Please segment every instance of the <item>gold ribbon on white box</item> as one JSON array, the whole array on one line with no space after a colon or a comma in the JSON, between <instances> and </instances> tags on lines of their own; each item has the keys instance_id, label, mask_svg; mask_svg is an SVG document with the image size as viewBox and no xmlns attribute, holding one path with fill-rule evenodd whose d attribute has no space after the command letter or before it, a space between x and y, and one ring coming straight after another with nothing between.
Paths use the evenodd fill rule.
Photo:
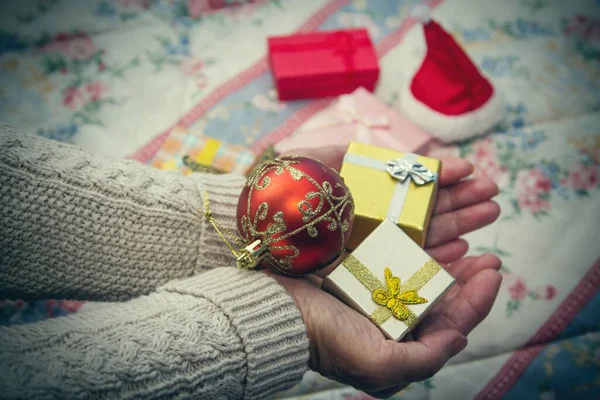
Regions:
<instances>
[{"instance_id":1,"label":"gold ribbon on white box","mask_svg":"<svg viewBox=\"0 0 600 400\"><path fill-rule=\"evenodd\" d=\"M341 264L371 292L373 301L380 306L371 313L369 317L375 324L380 325L392 317L403 321L408 327L412 327L418 319L408 306L414 304L421 304L429 301L418 296L418 291L442 269L441 265L432 258L428 259L418 270L403 283L399 278L393 276L388 267L385 271L385 284L368 269L364 264L351 254Z\"/></svg>"}]
</instances>

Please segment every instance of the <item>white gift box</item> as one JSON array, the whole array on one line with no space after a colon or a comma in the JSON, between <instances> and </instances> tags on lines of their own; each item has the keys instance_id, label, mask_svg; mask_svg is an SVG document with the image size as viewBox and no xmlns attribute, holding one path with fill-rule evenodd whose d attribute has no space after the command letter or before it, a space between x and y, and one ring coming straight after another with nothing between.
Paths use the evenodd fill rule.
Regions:
<instances>
[{"instance_id":1,"label":"white gift box","mask_svg":"<svg viewBox=\"0 0 600 400\"><path fill-rule=\"evenodd\" d=\"M355 250L336 267L323 282L323 288L350 306L371 319L389 339L400 340L413 329L452 286L456 280L438 263L433 259L395 224L385 219Z\"/></svg>"}]
</instances>

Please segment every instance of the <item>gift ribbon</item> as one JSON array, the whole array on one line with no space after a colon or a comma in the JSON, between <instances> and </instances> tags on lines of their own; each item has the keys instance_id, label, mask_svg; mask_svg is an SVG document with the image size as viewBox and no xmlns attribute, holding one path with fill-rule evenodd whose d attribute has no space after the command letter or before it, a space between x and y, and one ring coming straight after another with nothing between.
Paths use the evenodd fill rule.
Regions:
<instances>
[{"instance_id":1,"label":"gift ribbon","mask_svg":"<svg viewBox=\"0 0 600 400\"><path fill-rule=\"evenodd\" d=\"M352 83L356 80L355 73L356 66L355 65L355 58L356 46L352 35L344 31L339 31L327 36L326 41L327 44L333 47L333 54L342 57L347 73L349 71L348 82Z\"/></svg>"},{"instance_id":2,"label":"gift ribbon","mask_svg":"<svg viewBox=\"0 0 600 400\"><path fill-rule=\"evenodd\" d=\"M387 115L373 115L375 116L362 115L355 106L353 99L349 96L341 96L338 105L338 110L342 112L339 116L339 120L342 122L346 122L356 126L356 140L363 142L368 142L370 133L372 129L390 129L390 122Z\"/></svg>"},{"instance_id":3,"label":"gift ribbon","mask_svg":"<svg viewBox=\"0 0 600 400\"><path fill-rule=\"evenodd\" d=\"M386 218L394 223L398 223L410 186L408 183L412 180L416 185L422 185L431 182L435 180L435 175L430 171L417 162L417 155L412 153L405 153L404 157L384 162L368 157L353 153L346 153L343 161L346 162L388 173L392 178L396 179L396 184L388 209Z\"/></svg>"},{"instance_id":4,"label":"gift ribbon","mask_svg":"<svg viewBox=\"0 0 600 400\"><path fill-rule=\"evenodd\" d=\"M364 264L351 254L341 263L346 269L366 287L373 295L376 291L383 290L388 290L385 284L380 281ZM434 259L430 258L404 283L400 285L398 292L402 294L413 291L417 292L439 272L443 268ZM379 306L370 314L369 318L378 325L381 325L394 315L391 307L385 306ZM405 318L401 320L410 328L417 322L418 318L413 311L408 309ZM398 297L395 301L401 301Z\"/></svg>"},{"instance_id":5,"label":"gift ribbon","mask_svg":"<svg viewBox=\"0 0 600 400\"><path fill-rule=\"evenodd\" d=\"M338 113L333 117L324 118L322 122L311 126L311 129L320 129L340 123L348 123L356 127L355 135L355 141L369 144L371 142L370 137L372 129L389 129L391 125L388 116L384 114L372 115L362 115L355 105L351 95L343 95L339 97L337 107Z\"/></svg>"}]
</instances>

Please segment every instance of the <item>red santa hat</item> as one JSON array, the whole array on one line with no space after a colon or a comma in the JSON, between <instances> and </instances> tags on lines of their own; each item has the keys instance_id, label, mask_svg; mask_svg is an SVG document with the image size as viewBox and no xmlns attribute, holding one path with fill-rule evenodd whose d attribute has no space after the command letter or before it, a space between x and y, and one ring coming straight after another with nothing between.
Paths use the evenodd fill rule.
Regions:
<instances>
[{"instance_id":1,"label":"red santa hat","mask_svg":"<svg viewBox=\"0 0 600 400\"><path fill-rule=\"evenodd\" d=\"M400 111L408 118L441 141L446 142L460 141L486 132L498 124L504 117L506 108L502 98L486 77L482 74L455 40L436 22L431 19L431 10L425 6L417 6L411 14L422 23L427 48L424 59L410 83L401 94L399 102Z\"/></svg>"}]
</instances>

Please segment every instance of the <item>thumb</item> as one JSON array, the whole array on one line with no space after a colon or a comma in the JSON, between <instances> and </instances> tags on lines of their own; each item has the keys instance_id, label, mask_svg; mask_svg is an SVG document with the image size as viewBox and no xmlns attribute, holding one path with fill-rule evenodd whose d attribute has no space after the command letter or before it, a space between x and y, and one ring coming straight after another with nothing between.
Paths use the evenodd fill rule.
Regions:
<instances>
[{"instance_id":1,"label":"thumb","mask_svg":"<svg viewBox=\"0 0 600 400\"><path fill-rule=\"evenodd\" d=\"M457 331L449 329L435 332L421 337L416 341L398 343L390 341L391 349L391 355L387 370L390 374L395 375L396 384L416 382L430 378L440 370L448 361L452 357L464 349L467 343L466 337Z\"/></svg>"}]
</instances>

